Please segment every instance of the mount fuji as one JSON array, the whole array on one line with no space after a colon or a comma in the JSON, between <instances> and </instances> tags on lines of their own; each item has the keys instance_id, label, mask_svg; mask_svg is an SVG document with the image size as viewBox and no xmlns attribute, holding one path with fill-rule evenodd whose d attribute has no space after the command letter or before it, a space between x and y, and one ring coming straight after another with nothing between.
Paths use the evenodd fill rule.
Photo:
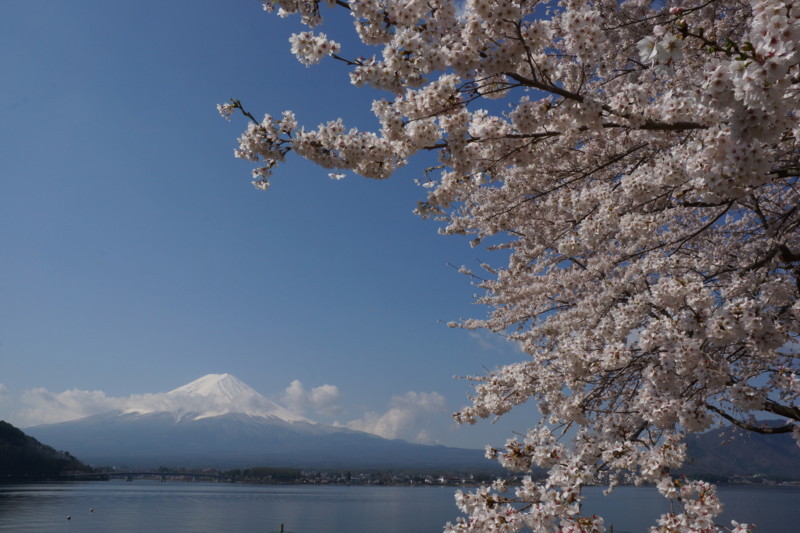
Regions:
<instances>
[{"instance_id":1,"label":"mount fuji","mask_svg":"<svg viewBox=\"0 0 800 533\"><path fill-rule=\"evenodd\" d=\"M25 428L26 433L58 449L66 450L83 461L98 466L156 467L162 466L234 468L257 466L277 466L311 468L363 468L490 469L493 465L484 459L483 451L415 444L400 440L389 440L368 433L318 423L294 414L273 402L230 374L211 374L166 393L137 396L128 408L65 422Z\"/></svg>"},{"instance_id":2,"label":"mount fuji","mask_svg":"<svg viewBox=\"0 0 800 533\"><path fill-rule=\"evenodd\" d=\"M169 412L179 419L187 418L197 420L235 413L270 419L277 419L287 422L302 422L313 423L312 421L294 414L265 397L231 374L210 374L166 393L142 396L137 398L133 405L124 411L126 413L147 414L163 412Z\"/></svg>"}]
</instances>

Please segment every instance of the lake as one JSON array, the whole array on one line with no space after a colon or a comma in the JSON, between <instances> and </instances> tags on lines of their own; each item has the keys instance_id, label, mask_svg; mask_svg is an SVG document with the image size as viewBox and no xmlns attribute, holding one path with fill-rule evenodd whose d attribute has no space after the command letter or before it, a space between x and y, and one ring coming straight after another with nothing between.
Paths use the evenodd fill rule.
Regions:
<instances>
[{"instance_id":1,"label":"lake","mask_svg":"<svg viewBox=\"0 0 800 533\"><path fill-rule=\"evenodd\" d=\"M453 497L454 487L270 486L216 483L195 483L140 481L129 482L112 480L105 482L83 482L21 485L0 485L0 531L40 533L48 532L103 533L145 532L154 533L195 532L199 533L240 532L265 533L278 531L283 523L288 533L425 533L441 531L443 524L459 516ZM795 532L800 521L800 487L721 487L720 494L727 507L721 523L729 524L731 518L758 524L758 533ZM616 531L642 532L655 523L657 515L668 510L666 501L652 488L619 487L611 497L604 497L598 488L587 488L586 512L602 514Z\"/></svg>"}]
</instances>

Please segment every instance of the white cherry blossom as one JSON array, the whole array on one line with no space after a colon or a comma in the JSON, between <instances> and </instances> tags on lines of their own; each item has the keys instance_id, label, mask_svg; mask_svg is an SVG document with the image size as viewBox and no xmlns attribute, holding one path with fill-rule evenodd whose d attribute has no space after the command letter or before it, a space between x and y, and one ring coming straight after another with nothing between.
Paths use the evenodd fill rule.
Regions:
<instances>
[{"instance_id":1,"label":"white cherry blossom","mask_svg":"<svg viewBox=\"0 0 800 533\"><path fill-rule=\"evenodd\" d=\"M266 189L273 170L291 151L328 169L335 179L349 173L385 179L419 151L436 152L440 166L418 179L425 197L416 212L441 221L443 233L469 236L473 245L506 251L483 273L462 269L476 284L489 315L453 325L470 329L483 328L506 336L525 350L525 359L474 379L472 402L454 416L462 424L500 416L525 402L536 402L543 420L526 434L486 453L514 472L547 468L545 479L526 477L514 491L500 484L457 495L458 506L467 516L445 526L447 531L606 531L603 518L581 513L582 487L590 483L650 483L674 503L673 512L653 519L653 531L752 531L752 524L717 524L721 504L712 485L675 476L686 457L685 435L725 423L764 433L787 432L800 439L798 339L800 332L800 108L800 0L464 0L270 0L263 5L283 16L298 15L310 30L293 35L290 50L307 66L328 56L339 62L355 87L370 86L384 92L371 106L381 128L373 132L356 130L335 117L313 129L302 128L291 114L257 120L236 99L218 108L224 118L240 111L249 121L235 155L256 163L255 184ZM318 30L328 9L348 9L358 38L374 52L371 58L355 57ZM780 426L760 426L758 417L780 418Z\"/></svg>"}]
</instances>

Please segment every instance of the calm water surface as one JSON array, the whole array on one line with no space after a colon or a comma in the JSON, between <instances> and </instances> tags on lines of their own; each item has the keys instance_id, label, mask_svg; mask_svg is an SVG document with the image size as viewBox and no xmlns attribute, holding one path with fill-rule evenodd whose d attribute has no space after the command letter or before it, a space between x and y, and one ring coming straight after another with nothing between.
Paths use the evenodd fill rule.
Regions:
<instances>
[{"instance_id":1,"label":"calm water surface","mask_svg":"<svg viewBox=\"0 0 800 533\"><path fill-rule=\"evenodd\" d=\"M102 533L144 532L153 533L196 532L200 533L237 532L267 533L277 531L283 522L288 533L425 533L442 531L442 525L458 516L453 499L454 487L275 486L202 483L109 481L74 483L0 486L0 531L42 533L49 532ZM730 487L720 491L727 508L722 520L729 524L730 518L758 523L758 533L795 532L800 521L800 488ZM641 532L654 523L654 517L668 510L667 504L654 489L621 487L610 497L604 497L599 489L587 489L586 512L602 514L617 531Z\"/></svg>"}]
</instances>

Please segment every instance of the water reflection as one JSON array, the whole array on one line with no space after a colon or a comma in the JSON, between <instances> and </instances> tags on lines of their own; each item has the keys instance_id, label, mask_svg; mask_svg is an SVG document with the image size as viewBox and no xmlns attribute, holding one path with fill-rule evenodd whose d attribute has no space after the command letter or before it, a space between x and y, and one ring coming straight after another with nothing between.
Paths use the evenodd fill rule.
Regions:
<instances>
[{"instance_id":1,"label":"water reflection","mask_svg":"<svg viewBox=\"0 0 800 533\"><path fill-rule=\"evenodd\" d=\"M425 533L442 531L442 525L458 516L453 497L454 489L446 487L286 486L263 486L204 483L99 481L78 483L0 486L0 531L105 533L110 531L162 533L184 531L216 533L222 531L264 533L278 531L281 523L286 524L286 530L301 533L345 532L350 533ZM789 532L800 519L800 488L723 487L720 492L727 508L722 521L728 525L731 519L758 523L758 532ZM669 504L651 488L619 487L611 497L604 497L600 488L586 488L585 512L602 514L617 533L646 531L660 514L669 511Z\"/></svg>"}]
</instances>

